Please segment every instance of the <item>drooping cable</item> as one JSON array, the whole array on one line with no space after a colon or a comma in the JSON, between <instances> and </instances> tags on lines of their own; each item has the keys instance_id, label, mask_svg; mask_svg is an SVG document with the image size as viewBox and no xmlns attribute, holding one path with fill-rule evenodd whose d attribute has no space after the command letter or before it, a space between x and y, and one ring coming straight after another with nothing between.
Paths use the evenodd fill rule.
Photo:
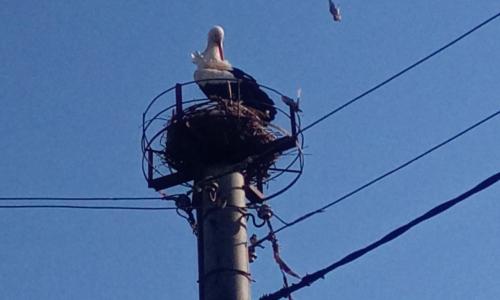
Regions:
<instances>
[{"instance_id":1,"label":"drooping cable","mask_svg":"<svg viewBox=\"0 0 500 300\"><path fill-rule=\"evenodd\" d=\"M325 268L303 277L299 282L288 287L283 288L271 294L262 296L259 300L274 300L287 297L287 296L296 291L310 285L330 272L359 258L381 246L395 239L417 225L434 217L442 213L473 195L488 188L500 180L500 172L491 176L477 185L473 188L462 194L433 208L425 213L406 224L397 228L378 240L363 248L356 250L338 261Z\"/></svg>"},{"instance_id":2,"label":"drooping cable","mask_svg":"<svg viewBox=\"0 0 500 300\"><path fill-rule=\"evenodd\" d=\"M352 191L329 203L318 209L312 211L277 229L274 233L277 233L285 229L295 225L315 215L323 212L327 209L356 194L374 184L391 175L415 162L442 147L477 127L499 115L500 113L500 109L494 113L479 121L448 139L438 144L422 153L391 170L381 175L361 186ZM265 240L265 238L259 241L260 242Z\"/></svg>"}]
</instances>

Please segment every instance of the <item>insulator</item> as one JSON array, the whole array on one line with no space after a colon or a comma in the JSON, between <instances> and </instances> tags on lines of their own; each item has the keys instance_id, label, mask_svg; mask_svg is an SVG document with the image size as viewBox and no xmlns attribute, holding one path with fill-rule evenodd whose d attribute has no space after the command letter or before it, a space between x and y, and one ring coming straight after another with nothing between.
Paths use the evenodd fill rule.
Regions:
<instances>
[{"instance_id":1,"label":"insulator","mask_svg":"<svg viewBox=\"0 0 500 300\"><path fill-rule=\"evenodd\" d=\"M190 207L191 206L191 202L190 198L186 195L184 194L182 194L178 196L179 197L175 199L175 203L178 208L185 209Z\"/></svg>"},{"instance_id":2,"label":"insulator","mask_svg":"<svg viewBox=\"0 0 500 300\"><path fill-rule=\"evenodd\" d=\"M270 206L265 204L263 204L263 205L259 207L257 211L258 213L258 217L262 219L267 221L268 220L273 216L273 213Z\"/></svg>"},{"instance_id":3,"label":"insulator","mask_svg":"<svg viewBox=\"0 0 500 300\"><path fill-rule=\"evenodd\" d=\"M215 202L217 198L217 192L219 189L219 185L216 181L212 181L207 184L206 184L204 188L207 193L208 193L209 197L212 202Z\"/></svg>"}]
</instances>

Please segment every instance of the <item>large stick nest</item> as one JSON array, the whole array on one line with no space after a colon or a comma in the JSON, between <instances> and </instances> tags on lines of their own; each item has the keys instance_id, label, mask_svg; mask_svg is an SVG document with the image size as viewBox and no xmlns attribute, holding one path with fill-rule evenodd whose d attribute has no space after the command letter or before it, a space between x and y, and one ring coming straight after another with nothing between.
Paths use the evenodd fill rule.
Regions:
<instances>
[{"instance_id":1,"label":"large stick nest","mask_svg":"<svg viewBox=\"0 0 500 300\"><path fill-rule=\"evenodd\" d=\"M223 100L218 100L204 104L192 106L184 111L182 118L173 117L167 127L164 157L165 162L172 168L181 171L196 173L197 169L203 166L238 163L252 156L262 154L265 145L276 139L276 135L268 128L261 112L245 106L238 102ZM277 157L273 155L267 155L258 160L257 164L247 171L247 176L254 177L266 177L268 168L273 164Z\"/></svg>"}]
</instances>

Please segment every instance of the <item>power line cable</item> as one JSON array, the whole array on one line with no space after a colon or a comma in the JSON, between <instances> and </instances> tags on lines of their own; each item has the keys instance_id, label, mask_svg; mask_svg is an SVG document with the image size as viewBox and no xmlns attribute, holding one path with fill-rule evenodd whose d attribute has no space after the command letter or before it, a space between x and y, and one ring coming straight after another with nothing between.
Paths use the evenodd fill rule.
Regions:
<instances>
[{"instance_id":1,"label":"power line cable","mask_svg":"<svg viewBox=\"0 0 500 300\"><path fill-rule=\"evenodd\" d=\"M500 16L500 12L486 20L481 23L447 44L423 58L413 64L387 79L354 98L337 108L328 113L323 116L300 130L300 134L311 128L343 109L385 85L426 61L458 42L482 27L494 20Z\"/></svg>"},{"instance_id":2,"label":"power line cable","mask_svg":"<svg viewBox=\"0 0 500 300\"><path fill-rule=\"evenodd\" d=\"M40 201L38 200L46 201L50 200L51 201L123 201L146 200L174 200L175 195L171 197L0 197L0 201Z\"/></svg>"},{"instance_id":3,"label":"power line cable","mask_svg":"<svg viewBox=\"0 0 500 300\"><path fill-rule=\"evenodd\" d=\"M176 207L144 207L122 206L91 206L69 205L0 205L0 209L34 209L38 208L57 209L82 209L103 210L176 210Z\"/></svg>"},{"instance_id":4,"label":"power line cable","mask_svg":"<svg viewBox=\"0 0 500 300\"><path fill-rule=\"evenodd\" d=\"M356 250L338 261L325 268L315 272L302 278L301 281L288 287L283 288L271 294L262 296L259 300L274 300L287 297L292 293L298 290L310 285L330 272L359 258L381 246L395 239L417 225L434 217L442 213L473 195L491 186L500 180L500 173L497 173L483 181L473 188L455 198L441 204L435 207L408 223L392 231L380 239L363 248Z\"/></svg>"},{"instance_id":5,"label":"power line cable","mask_svg":"<svg viewBox=\"0 0 500 300\"><path fill-rule=\"evenodd\" d=\"M305 220L315 215L323 212L327 209L356 194L361 191L374 184L404 168L426 156L449 143L458 138L477 127L499 115L500 113L500 109L494 113L479 121L448 139L438 144L404 163L393 169L379 176L354 190L329 203L318 209L312 211L279 228L274 232L275 234L281 231ZM267 238L258 241L259 244Z\"/></svg>"}]
</instances>

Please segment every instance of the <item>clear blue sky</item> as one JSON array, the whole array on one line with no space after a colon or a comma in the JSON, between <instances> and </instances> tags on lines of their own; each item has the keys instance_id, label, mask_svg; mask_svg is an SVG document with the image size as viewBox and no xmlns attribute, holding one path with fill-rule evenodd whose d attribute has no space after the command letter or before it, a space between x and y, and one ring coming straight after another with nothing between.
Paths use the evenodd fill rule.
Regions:
<instances>
[{"instance_id":1,"label":"clear blue sky","mask_svg":"<svg viewBox=\"0 0 500 300\"><path fill-rule=\"evenodd\" d=\"M307 124L422 57L499 11L498 0L429 1L341 1L343 21L335 24L329 15L327 1L24 1L0 0L0 102L0 197L39 196L157 196L146 184L141 172L140 134L141 114L152 97L174 84L191 80L194 68L188 54L205 47L207 29L216 23L224 26L226 33L225 55L233 64L249 72L261 82L292 96L300 86L303 92L303 122ZM270 203L281 217L291 220L350 191L451 136L500 108L500 20L496 20L449 50L306 132L307 155L304 177L288 192ZM196 241L185 221L171 212L92 211L78 210L0 210L0 295L2 299L197 299ZM340 269L314 285L295 294L294 299L495 299L500 293L498 278L500 271L500 186L496 186L413 230L401 238ZM432 207L459 194L500 169L500 118L496 118L410 167L347 200L328 211L279 234L283 259L299 274L310 273L367 244ZM254 298L282 287L281 277L268 245L252 265Z\"/></svg>"}]
</instances>

